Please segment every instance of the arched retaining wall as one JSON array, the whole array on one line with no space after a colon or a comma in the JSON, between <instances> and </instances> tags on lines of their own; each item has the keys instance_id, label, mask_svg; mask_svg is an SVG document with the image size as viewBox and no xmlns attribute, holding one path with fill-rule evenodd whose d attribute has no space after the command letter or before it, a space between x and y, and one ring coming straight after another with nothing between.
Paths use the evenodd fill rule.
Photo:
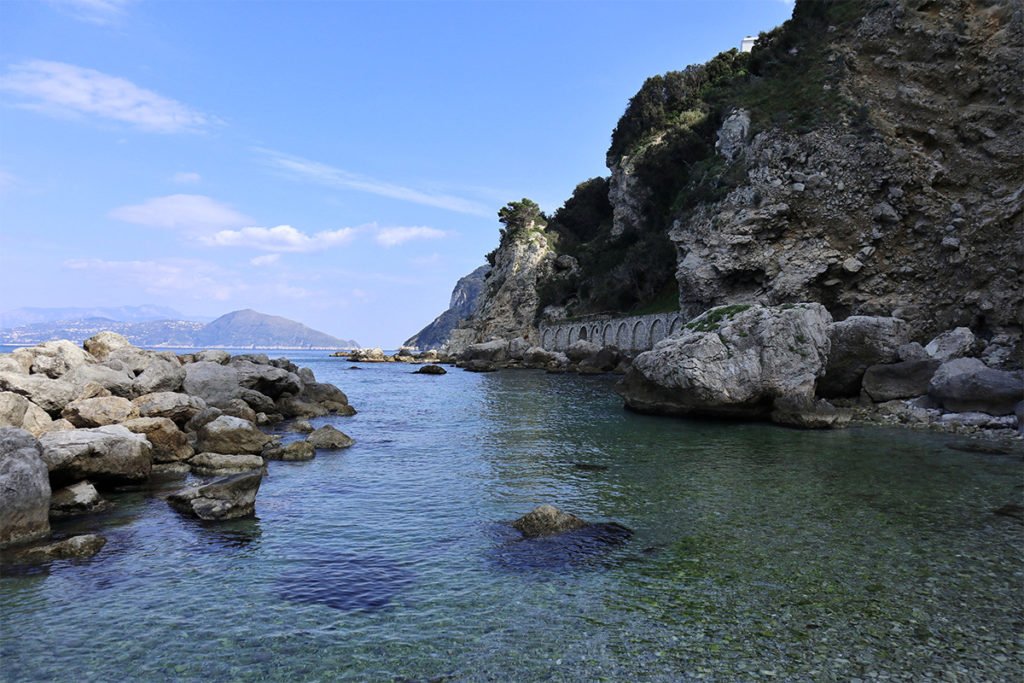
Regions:
<instances>
[{"instance_id":1,"label":"arched retaining wall","mask_svg":"<svg viewBox=\"0 0 1024 683\"><path fill-rule=\"evenodd\" d=\"M616 318L597 318L577 321L541 324L539 331L543 348L550 351L563 351L574 342L578 340L586 340L604 346L616 346L622 350L634 352L649 350L659 341L672 334L678 333L687 320L678 312Z\"/></svg>"}]
</instances>

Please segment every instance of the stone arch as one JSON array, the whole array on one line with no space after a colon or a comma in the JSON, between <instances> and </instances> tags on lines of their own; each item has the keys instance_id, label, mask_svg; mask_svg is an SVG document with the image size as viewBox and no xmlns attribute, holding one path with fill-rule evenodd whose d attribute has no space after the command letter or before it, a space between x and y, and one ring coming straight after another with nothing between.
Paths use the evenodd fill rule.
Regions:
<instances>
[{"instance_id":1,"label":"stone arch","mask_svg":"<svg viewBox=\"0 0 1024 683\"><path fill-rule=\"evenodd\" d=\"M541 341L541 347L548 350L551 339L551 333L550 329L545 329L542 334Z\"/></svg>"},{"instance_id":2,"label":"stone arch","mask_svg":"<svg viewBox=\"0 0 1024 683\"><path fill-rule=\"evenodd\" d=\"M589 336L588 330L586 326L582 326L579 331L578 338L582 341L587 341Z\"/></svg>"},{"instance_id":3,"label":"stone arch","mask_svg":"<svg viewBox=\"0 0 1024 683\"><path fill-rule=\"evenodd\" d=\"M559 350L564 347L565 339L565 332L564 328L559 327L555 335L554 342L555 350Z\"/></svg>"},{"instance_id":4,"label":"stone arch","mask_svg":"<svg viewBox=\"0 0 1024 683\"><path fill-rule=\"evenodd\" d=\"M683 325L683 320L681 316L676 316L673 320L670 327L669 332L670 336L676 334L682 331Z\"/></svg>"},{"instance_id":5,"label":"stone arch","mask_svg":"<svg viewBox=\"0 0 1024 683\"><path fill-rule=\"evenodd\" d=\"M644 349L647 345L647 336L644 321L641 320L636 322L633 326L632 335L632 348L637 349Z\"/></svg>"},{"instance_id":6,"label":"stone arch","mask_svg":"<svg viewBox=\"0 0 1024 683\"><path fill-rule=\"evenodd\" d=\"M574 327L570 327L568 333L568 345L571 346L576 340L576 330Z\"/></svg>"},{"instance_id":7,"label":"stone arch","mask_svg":"<svg viewBox=\"0 0 1024 683\"><path fill-rule=\"evenodd\" d=\"M631 341L629 337L629 329L626 322L620 322L616 335L616 345L621 349L631 349L630 345Z\"/></svg>"},{"instance_id":8,"label":"stone arch","mask_svg":"<svg viewBox=\"0 0 1024 683\"><path fill-rule=\"evenodd\" d=\"M666 336L665 324L660 318L653 321L650 328L650 333L649 342L651 349Z\"/></svg>"},{"instance_id":9,"label":"stone arch","mask_svg":"<svg viewBox=\"0 0 1024 683\"><path fill-rule=\"evenodd\" d=\"M607 346L615 345L616 342L614 334L614 328L611 323L607 323L604 328L603 334L602 336L604 345Z\"/></svg>"}]
</instances>

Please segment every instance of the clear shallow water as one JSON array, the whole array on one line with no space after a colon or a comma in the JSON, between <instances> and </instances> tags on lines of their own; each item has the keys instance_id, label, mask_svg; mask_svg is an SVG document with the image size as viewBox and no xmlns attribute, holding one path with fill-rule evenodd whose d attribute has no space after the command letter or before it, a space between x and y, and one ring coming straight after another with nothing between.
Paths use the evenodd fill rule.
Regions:
<instances>
[{"instance_id":1,"label":"clear shallow water","mask_svg":"<svg viewBox=\"0 0 1024 683\"><path fill-rule=\"evenodd\" d=\"M672 680L833 680L890 675L914 678L953 672L963 680L1001 680L1022 670L1024 560L1020 522L990 511L1020 498L1024 471L1020 458L953 452L946 436L872 429L804 433L767 426L658 419L625 413L610 389L614 380L527 372L418 376L402 364L365 365L355 372L346 360L294 353L289 355L345 390L360 413L352 418L321 418L355 437L357 445L302 463L272 462L257 499L257 519L208 526L178 516L161 497L181 483L117 495L115 511L56 527L60 534L101 528L109 543L94 560L79 563L59 562L34 573L7 571L0 583L2 680ZM525 543L505 523L544 501L594 521L617 521L636 531L624 544L581 538Z\"/></svg>"}]
</instances>

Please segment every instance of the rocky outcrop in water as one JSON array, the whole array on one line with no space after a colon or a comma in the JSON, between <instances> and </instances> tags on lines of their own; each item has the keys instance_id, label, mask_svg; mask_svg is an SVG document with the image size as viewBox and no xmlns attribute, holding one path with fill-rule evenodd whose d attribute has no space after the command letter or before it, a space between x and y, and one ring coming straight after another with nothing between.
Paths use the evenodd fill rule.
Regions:
<instances>
[{"instance_id":1,"label":"rocky outcrop in water","mask_svg":"<svg viewBox=\"0 0 1024 683\"><path fill-rule=\"evenodd\" d=\"M0 490L3 494L0 498L0 547L43 537L49 535L49 509L51 494L47 466L43 459L39 443L31 434L21 429L9 428L0 428Z\"/></svg>"},{"instance_id":2,"label":"rocky outcrop in water","mask_svg":"<svg viewBox=\"0 0 1024 683\"><path fill-rule=\"evenodd\" d=\"M255 499L262 480L262 472L256 471L225 477L204 485L181 490L168 497L168 503L177 510L205 521L215 521L254 516L255 512Z\"/></svg>"},{"instance_id":3,"label":"rocky outcrop in water","mask_svg":"<svg viewBox=\"0 0 1024 683\"><path fill-rule=\"evenodd\" d=\"M449 342L452 331L464 320L471 317L476 312L485 283L485 278L491 269L491 265L483 265L458 280L454 288L450 299L449 308L424 328L404 342L403 346L425 350L442 348Z\"/></svg>"}]
</instances>

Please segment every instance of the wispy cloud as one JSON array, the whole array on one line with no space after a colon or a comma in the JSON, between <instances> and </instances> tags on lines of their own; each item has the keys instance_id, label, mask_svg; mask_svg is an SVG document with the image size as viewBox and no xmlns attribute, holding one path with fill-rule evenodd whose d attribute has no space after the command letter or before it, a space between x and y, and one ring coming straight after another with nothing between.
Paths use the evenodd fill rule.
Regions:
<instances>
[{"instance_id":1,"label":"wispy cloud","mask_svg":"<svg viewBox=\"0 0 1024 683\"><path fill-rule=\"evenodd\" d=\"M276 264L280 259L280 254L276 253L272 253L252 258L249 263L256 267L264 267Z\"/></svg>"},{"instance_id":2,"label":"wispy cloud","mask_svg":"<svg viewBox=\"0 0 1024 683\"><path fill-rule=\"evenodd\" d=\"M192 184L198 184L202 179L200 174L196 172L176 172L171 178L172 182L185 185Z\"/></svg>"},{"instance_id":3,"label":"wispy cloud","mask_svg":"<svg viewBox=\"0 0 1024 683\"><path fill-rule=\"evenodd\" d=\"M199 299L227 300L239 290L245 289L245 285L218 266L204 261L184 259L132 260L124 261L96 259L75 259L63 262L65 268L99 274L114 280L112 284L137 288L149 294L164 295L181 295Z\"/></svg>"},{"instance_id":4,"label":"wispy cloud","mask_svg":"<svg viewBox=\"0 0 1024 683\"><path fill-rule=\"evenodd\" d=\"M48 0L50 4L55 6L62 11L82 21L99 25L105 25L115 22L123 16L125 9L135 0Z\"/></svg>"},{"instance_id":5,"label":"wispy cloud","mask_svg":"<svg viewBox=\"0 0 1024 683\"><path fill-rule=\"evenodd\" d=\"M416 227L397 227L379 228L375 237L378 244L387 247L391 247L399 245L411 240L424 239L439 239L447 236L446 232L435 228L415 226Z\"/></svg>"},{"instance_id":6,"label":"wispy cloud","mask_svg":"<svg viewBox=\"0 0 1024 683\"><path fill-rule=\"evenodd\" d=\"M415 189L392 183L363 176L322 163L262 148L255 149L267 158L272 166L302 180L333 187L358 191L466 214L488 216L493 212L478 202L446 194Z\"/></svg>"},{"instance_id":7,"label":"wispy cloud","mask_svg":"<svg viewBox=\"0 0 1024 683\"><path fill-rule=\"evenodd\" d=\"M214 119L181 103L140 87L125 79L113 76L91 69L65 63L39 60L30 60L9 66L7 72L0 77L0 91L20 98L19 106L57 116L84 115L126 123L146 131L161 133L191 132L201 130L215 123Z\"/></svg>"},{"instance_id":8,"label":"wispy cloud","mask_svg":"<svg viewBox=\"0 0 1024 683\"><path fill-rule=\"evenodd\" d=\"M200 233L245 225L254 221L229 206L204 195L176 194L167 196L152 198L140 204L123 206L109 212L109 217L129 223L147 226L182 230L193 233Z\"/></svg>"},{"instance_id":9,"label":"wispy cloud","mask_svg":"<svg viewBox=\"0 0 1024 683\"><path fill-rule=\"evenodd\" d=\"M210 235L200 237L201 242L209 246L232 247L243 247L278 252L305 252L321 250L347 243L354 237L358 229L348 227L330 231L323 231L308 235L289 225L282 225L273 228L255 227L248 227L237 230L223 230Z\"/></svg>"}]
</instances>

